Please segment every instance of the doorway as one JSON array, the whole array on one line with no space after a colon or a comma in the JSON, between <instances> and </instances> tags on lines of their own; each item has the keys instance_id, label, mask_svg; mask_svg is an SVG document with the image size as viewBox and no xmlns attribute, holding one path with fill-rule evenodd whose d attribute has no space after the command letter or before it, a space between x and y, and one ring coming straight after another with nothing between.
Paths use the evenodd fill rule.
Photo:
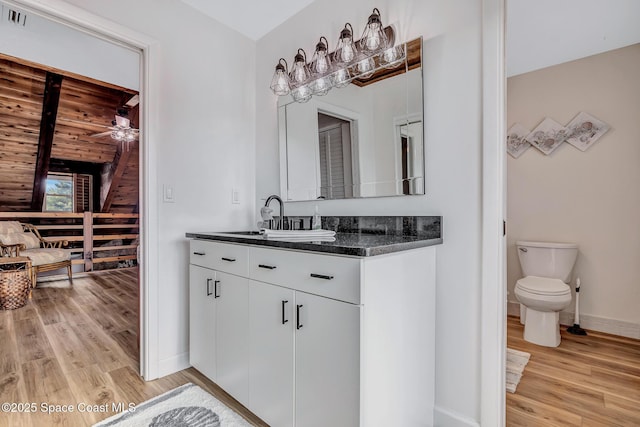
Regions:
<instances>
[{"instance_id":1,"label":"doorway","mask_svg":"<svg viewBox=\"0 0 640 427\"><path fill-rule=\"evenodd\" d=\"M149 352L146 348L146 329L148 325L145 321L145 313L147 309L145 286L150 266L144 261L147 256L154 253L156 249L146 250L149 238L146 232L150 219L145 215L147 203L145 198L149 163L145 132L140 133L140 150L133 144L121 144L122 150L121 157L128 157L139 161L140 168L126 167L126 163L121 163L120 178L120 186L134 182L140 190L139 199L132 208L127 202L123 208L122 197L111 197L112 211L122 213L126 210L137 217L126 220L125 231L118 234L127 236L137 234L137 238L110 249L116 252L124 246L134 248L126 254L126 258L114 252L110 261L116 263L135 263L140 259L140 270L137 276L139 300L135 304L140 321L135 322L139 330L141 348L138 352L140 369L136 369L146 378L152 378L154 374L149 372L149 364L146 360ZM92 38L102 44L107 44L128 52L135 52L135 68L132 73L136 79L144 79L139 82L140 89L146 86L148 44L145 39L131 32L124 31L116 25L106 25L98 18L70 5L62 4L50 7L29 0L2 2L3 8L17 8L32 17L28 22L33 22L39 20L46 21L48 26L59 26L83 35L77 37ZM141 89L139 98L143 101L140 110L140 120L132 123L132 127L142 128L148 113L144 107L147 94ZM52 167L55 172L68 171L72 164L57 161L52 163ZM108 230L120 225L102 219L95 222L103 230ZM112 61L115 68L122 68L122 63L119 58ZM94 212L98 202L93 198ZM97 259L89 256L84 262ZM115 110L109 113L113 116L117 114ZM122 98L122 104L129 100ZM84 50L70 49L75 52ZM105 161L114 165L114 161ZM83 190L91 186L83 186Z\"/></svg>"},{"instance_id":2,"label":"doorway","mask_svg":"<svg viewBox=\"0 0 640 427\"><path fill-rule=\"evenodd\" d=\"M320 179L320 197L328 199L341 199L353 197L352 147L351 122L334 116L319 112L318 117L319 149Z\"/></svg>"},{"instance_id":3,"label":"doorway","mask_svg":"<svg viewBox=\"0 0 640 427\"><path fill-rule=\"evenodd\" d=\"M544 373L536 363L525 371L523 386L507 399L507 417L523 414L509 402L532 397L530 383L541 380L535 375L544 375L546 382L555 384L553 391L537 387L536 396L530 403L562 414L568 423L594 421L592 409L585 401L583 407L571 406L571 400L551 402L544 397L569 386L579 395L584 390L582 380L587 381L590 393L601 393L606 401L610 395L630 395L624 384L632 379L617 377L611 355L599 354L595 366L586 348L612 348L600 335L613 334L621 349L640 332L636 286L626 279L637 275L635 263L622 261L624 257L638 258L636 236L628 233L640 212L636 198L619 189L639 180L637 144L630 143L637 131L637 120L628 118L638 116L637 93L637 72L640 59L640 38L633 22L630 26L626 17L640 12L630 3L613 8L609 3L595 1L575 15L579 2L568 2L554 12L554 19L547 19L548 9L539 4L509 2L510 15L507 20L507 88L507 127L512 138L519 133L516 123L526 129L522 134L534 134L541 123L548 118L569 129L574 137L539 148L527 142L507 157L505 182L507 186L507 254L504 259L507 272L509 343L519 349L528 348L534 361L565 354L577 349L570 362L548 361L548 365L565 363L567 368ZM514 284L522 275L515 244L519 240L576 243L580 251L568 285L572 292L571 302L559 315L562 340L558 349L531 345L523 341L518 301L514 295ZM565 333L574 322L576 294L575 287L578 276L581 280L580 305L580 324L590 334L585 338ZM604 384L585 375L586 370L611 379L604 390L599 388ZM606 234L592 227L603 215L607 218ZM530 37L538 33L526 24L535 22L537 30L544 27L544 37ZM625 417L608 409L609 421ZM603 22L598 11L607 7L608 20ZM594 51L590 37L604 42ZM557 56L552 62L547 55L551 49ZM525 34L511 34L510 30L517 29ZM575 37L562 37L569 30ZM572 124L576 119L582 124L577 128ZM617 361L626 357L617 355L612 358ZM583 372L575 372L575 366L581 366ZM549 40L559 41L550 47ZM624 362L637 363L637 358Z\"/></svg>"}]
</instances>

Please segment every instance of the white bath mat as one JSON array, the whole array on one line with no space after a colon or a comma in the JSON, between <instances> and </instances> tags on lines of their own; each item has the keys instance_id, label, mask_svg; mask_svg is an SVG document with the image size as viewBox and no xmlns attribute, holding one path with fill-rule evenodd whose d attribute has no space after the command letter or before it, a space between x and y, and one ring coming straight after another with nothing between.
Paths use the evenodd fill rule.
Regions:
<instances>
[{"instance_id":1,"label":"white bath mat","mask_svg":"<svg viewBox=\"0 0 640 427\"><path fill-rule=\"evenodd\" d=\"M507 348L506 361L506 390L511 393L515 393L518 384L522 376L523 371L529 360L531 355L529 353Z\"/></svg>"},{"instance_id":2,"label":"white bath mat","mask_svg":"<svg viewBox=\"0 0 640 427\"><path fill-rule=\"evenodd\" d=\"M140 427L144 426L163 427L181 426L206 427L247 427L251 425L239 415L208 393L196 385L189 383L137 405L134 411L126 411L106 419L94 425L94 427Z\"/></svg>"}]
</instances>

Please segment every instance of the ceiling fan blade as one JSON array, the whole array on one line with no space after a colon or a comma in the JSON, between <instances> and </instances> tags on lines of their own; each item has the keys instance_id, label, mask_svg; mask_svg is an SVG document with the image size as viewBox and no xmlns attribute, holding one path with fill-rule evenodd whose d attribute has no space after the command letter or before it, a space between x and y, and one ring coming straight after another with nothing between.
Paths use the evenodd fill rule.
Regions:
<instances>
[{"instance_id":1,"label":"ceiling fan blade","mask_svg":"<svg viewBox=\"0 0 640 427\"><path fill-rule=\"evenodd\" d=\"M113 132L111 131L112 130L108 131L91 135L89 136L94 137L98 137L110 135Z\"/></svg>"},{"instance_id":2,"label":"ceiling fan blade","mask_svg":"<svg viewBox=\"0 0 640 427\"><path fill-rule=\"evenodd\" d=\"M139 95L137 94L127 101L125 105L126 105L133 108L139 104Z\"/></svg>"}]
</instances>

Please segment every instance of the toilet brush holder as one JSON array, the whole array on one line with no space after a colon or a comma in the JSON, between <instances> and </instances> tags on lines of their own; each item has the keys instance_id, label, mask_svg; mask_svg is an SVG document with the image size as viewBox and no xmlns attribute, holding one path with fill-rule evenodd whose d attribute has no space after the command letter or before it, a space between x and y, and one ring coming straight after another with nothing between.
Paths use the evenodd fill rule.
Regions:
<instances>
[{"instance_id":1,"label":"toilet brush holder","mask_svg":"<svg viewBox=\"0 0 640 427\"><path fill-rule=\"evenodd\" d=\"M574 325L567 328L567 332L576 335L586 336L587 334L585 330L580 327L579 312L579 306L580 284L580 279L578 278L576 282L576 303L575 310Z\"/></svg>"}]
</instances>

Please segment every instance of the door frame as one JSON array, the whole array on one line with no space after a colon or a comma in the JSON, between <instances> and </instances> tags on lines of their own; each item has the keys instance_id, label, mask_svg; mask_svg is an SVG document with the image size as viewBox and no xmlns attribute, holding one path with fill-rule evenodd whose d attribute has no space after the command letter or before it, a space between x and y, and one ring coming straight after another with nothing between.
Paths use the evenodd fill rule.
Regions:
<instances>
[{"instance_id":1,"label":"door frame","mask_svg":"<svg viewBox=\"0 0 640 427\"><path fill-rule=\"evenodd\" d=\"M60 0L2 0L6 3L96 37L140 51L140 137L139 141L140 147L139 198L141 217L139 260L141 258L140 279L140 374L146 381L158 378L159 373L158 298L157 286L150 286L158 282L158 196L153 189L157 188L157 174L156 149L150 142L158 133L158 122L151 119L158 116L158 104L156 100L156 94L160 93L158 71L158 42L148 36Z\"/></svg>"},{"instance_id":2,"label":"door frame","mask_svg":"<svg viewBox=\"0 0 640 427\"><path fill-rule=\"evenodd\" d=\"M480 426L505 426L506 395L505 389L506 327L506 222L506 164L504 142L506 131L506 105L505 42L505 0L482 0L482 205L481 290L480 309L481 315L480 364Z\"/></svg>"}]
</instances>

